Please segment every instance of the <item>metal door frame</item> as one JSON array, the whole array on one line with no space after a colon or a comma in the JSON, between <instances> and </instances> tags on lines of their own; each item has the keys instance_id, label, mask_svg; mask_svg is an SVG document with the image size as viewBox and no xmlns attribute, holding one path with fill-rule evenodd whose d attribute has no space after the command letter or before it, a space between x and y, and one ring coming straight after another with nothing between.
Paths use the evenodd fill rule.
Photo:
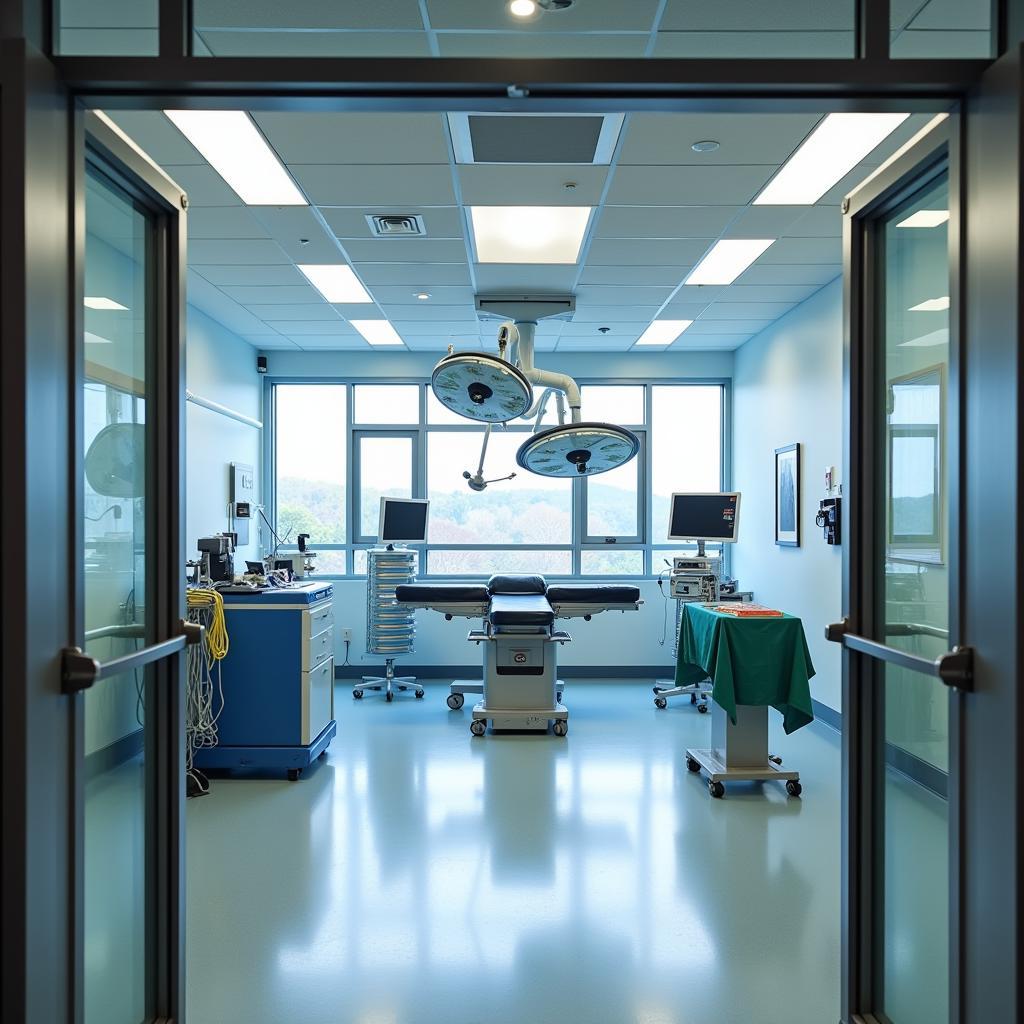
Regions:
<instances>
[{"instance_id":1,"label":"metal door frame","mask_svg":"<svg viewBox=\"0 0 1024 1024\"><path fill-rule=\"evenodd\" d=\"M971 686L974 652L962 646L961 497L962 450L961 323L962 300L960 115L955 113L909 145L844 201L844 458L847 468L848 492L844 510L843 590L846 619L830 628L828 637L843 644L842 741L842 1022L875 1021L872 1011L879 992L879 954L874 944L882 896L875 870L884 758L884 664L891 663L935 676L955 689L950 700L950 755L948 795L950 829L949 872L950 977L949 1021L934 1024L955 1024L963 1019L960 985L962 799L960 761L963 695ZM883 525L877 509L876 429L880 421L876 388L879 354L878 311L883 308L878 226L886 213L949 172L950 330L946 443L948 451L945 499L949 509L948 557L951 653L934 662L887 645L875 555Z\"/></svg>"}]
</instances>

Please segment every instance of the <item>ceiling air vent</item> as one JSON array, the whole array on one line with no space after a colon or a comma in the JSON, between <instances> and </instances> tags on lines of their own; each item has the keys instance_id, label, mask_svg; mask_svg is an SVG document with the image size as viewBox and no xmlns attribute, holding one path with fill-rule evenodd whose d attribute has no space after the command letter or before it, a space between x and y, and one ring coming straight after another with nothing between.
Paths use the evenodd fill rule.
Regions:
<instances>
[{"instance_id":1,"label":"ceiling air vent","mask_svg":"<svg viewBox=\"0 0 1024 1024\"><path fill-rule=\"evenodd\" d=\"M396 237L425 236L426 232L423 218L418 215L367 215L366 219L374 236L383 238Z\"/></svg>"}]
</instances>

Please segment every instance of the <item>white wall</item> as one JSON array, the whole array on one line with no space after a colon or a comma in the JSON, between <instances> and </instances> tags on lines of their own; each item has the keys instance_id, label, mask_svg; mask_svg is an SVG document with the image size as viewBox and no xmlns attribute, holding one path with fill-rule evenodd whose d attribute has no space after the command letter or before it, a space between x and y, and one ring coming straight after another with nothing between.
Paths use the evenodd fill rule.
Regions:
<instances>
[{"instance_id":1,"label":"white wall","mask_svg":"<svg viewBox=\"0 0 1024 1024\"><path fill-rule=\"evenodd\" d=\"M813 520L822 496L824 466L835 465L842 482L842 282L836 279L736 351L734 371L733 430L733 484L742 493L740 535L734 551L733 570L743 589L753 589L755 600L802 617L816 674L811 684L812 697L838 711L841 707L840 648L823 640L824 626L841 618L841 546L828 546ZM795 549L774 545L774 449L799 441L801 448L801 546Z\"/></svg>"}]
</instances>

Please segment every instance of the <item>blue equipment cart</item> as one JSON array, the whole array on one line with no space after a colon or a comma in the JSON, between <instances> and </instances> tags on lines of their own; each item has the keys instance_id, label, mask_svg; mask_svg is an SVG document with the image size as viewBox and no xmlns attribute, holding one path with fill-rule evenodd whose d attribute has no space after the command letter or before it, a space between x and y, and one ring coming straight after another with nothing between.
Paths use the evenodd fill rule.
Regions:
<instances>
[{"instance_id":1,"label":"blue equipment cart","mask_svg":"<svg viewBox=\"0 0 1024 1024\"><path fill-rule=\"evenodd\" d=\"M334 664L333 585L317 583L283 589L223 594L230 653L221 662L224 703L217 721L218 745L196 750L193 763L200 769L249 768L284 768L293 782L309 764L324 753L336 733L333 702Z\"/></svg>"}]
</instances>

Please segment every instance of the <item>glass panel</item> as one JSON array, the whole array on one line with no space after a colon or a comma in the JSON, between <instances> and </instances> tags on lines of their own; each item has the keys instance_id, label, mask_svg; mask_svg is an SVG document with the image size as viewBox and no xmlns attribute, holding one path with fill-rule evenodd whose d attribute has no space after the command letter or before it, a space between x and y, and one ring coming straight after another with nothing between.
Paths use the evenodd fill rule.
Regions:
<instances>
[{"instance_id":1,"label":"glass panel","mask_svg":"<svg viewBox=\"0 0 1024 1024\"><path fill-rule=\"evenodd\" d=\"M366 549L356 549L354 552L354 573L357 575L367 575L367 562L368 562Z\"/></svg>"},{"instance_id":2,"label":"glass panel","mask_svg":"<svg viewBox=\"0 0 1024 1024\"><path fill-rule=\"evenodd\" d=\"M510 572L555 575L569 575L571 571L571 551L563 551L519 549L482 551L429 549L427 570L430 575L473 575L488 576L494 573Z\"/></svg>"},{"instance_id":3,"label":"glass panel","mask_svg":"<svg viewBox=\"0 0 1024 1024\"><path fill-rule=\"evenodd\" d=\"M312 545L346 542L346 389L344 385L303 385L276 385L275 390L276 527L280 537L294 544L299 533L309 533Z\"/></svg>"},{"instance_id":4,"label":"glass panel","mask_svg":"<svg viewBox=\"0 0 1024 1024\"><path fill-rule=\"evenodd\" d=\"M650 433L652 456L651 494L653 517L653 542L664 541L668 536L668 514L671 494L675 492L696 491L716 492L722 489L722 388L717 385L659 385L652 388L652 419Z\"/></svg>"},{"instance_id":5,"label":"glass panel","mask_svg":"<svg viewBox=\"0 0 1024 1024\"><path fill-rule=\"evenodd\" d=\"M628 426L635 426L644 424L644 386L629 385L625 386L586 385L581 388L584 419Z\"/></svg>"},{"instance_id":6,"label":"glass panel","mask_svg":"<svg viewBox=\"0 0 1024 1024\"><path fill-rule=\"evenodd\" d=\"M384 496L404 498L412 497L413 461L413 442L411 437L365 437L360 437L360 475L359 486L360 508L360 535L364 537L378 537L380 511L380 498Z\"/></svg>"},{"instance_id":7,"label":"glass panel","mask_svg":"<svg viewBox=\"0 0 1024 1024\"><path fill-rule=\"evenodd\" d=\"M932 760L945 762L948 743L945 736L949 693L938 680L885 664L885 700L884 840L880 854L884 913L876 925L881 931L876 946L882 957L882 1008L892 1024L931 1024L948 1020L949 895L949 810L945 792L946 777L906 749L911 744L919 755L926 751L920 744L924 728L931 728ZM907 731L909 721L917 722L910 737Z\"/></svg>"},{"instance_id":8,"label":"glass panel","mask_svg":"<svg viewBox=\"0 0 1024 1024\"><path fill-rule=\"evenodd\" d=\"M918 58L985 59L993 57L992 6L991 0L926 0L891 0L890 14L891 32L890 53L893 58Z\"/></svg>"},{"instance_id":9,"label":"glass panel","mask_svg":"<svg viewBox=\"0 0 1024 1024\"><path fill-rule=\"evenodd\" d=\"M327 549L317 546L316 569L315 576L338 575L344 575L346 570L345 550Z\"/></svg>"},{"instance_id":10,"label":"glass panel","mask_svg":"<svg viewBox=\"0 0 1024 1024\"><path fill-rule=\"evenodd\" d=\"M241 6L237 0L194 0L195 53L222 56L327 56L563 58L689 57L718 58L775 57L810 58L854 56L854 0L831 0L827 4L809 0L725 0L711 5L698 0L629 0L581 0L564 10L538 11L526 19L513 16L505 0L483 3L472 0L424 0L420 3L324 3L320 0L300 0L283 6L262 0Z\"/></svg>"},{"instance_id":11,"label":"glass panel","mask_svg":"<svg viewBox=\"0 0 1024 1024\"><path fill-rule=\"evenodd\" d=\"M471 491L462 473L475 474L479 463L484 433L482 429L476 432L430 431L427 440L427 468L428 496L431 501L429 524L429 543L437 544L569 544L572 537L572 481L538 476L521 470L514 461L517 450L530 436L526 431L492 432L487 452L484 476L491 481L515 473L516 479L492 483L482 492Z\"/></svg>"},{"instance_id":12,"label":"glass panel","mask_svg":"<svg viewBox=\"0 0 1024 1024\"><path fill-rule=\"evenodd\" d=\"M62 55L117 56L154 56L158 54L158 12L159 0L59 0L57 50Z\"/></svg>"},{"instance_id":13,"label":"glass panel","mask_svg":"<svg viewBox=\"0 0 1024 1024\"><path fill-rule=\"evenodd\" d=\"M145 214L115 188L90 175L86 187L83 436L84 452L83 582L85 651L104 662L146 646L146 425L148 240L151 226ZM85 1024L135 1024L145 1016L146 903L145 872L144 672L109 679L84 694L86 764L106 766L87 779L85 791Z\"/></svg>"},{"instance_id":14,"label":"glass panel","mask_svg":"<svg viewBox=\"0 0 1024 1024\"><path fill-rule=\"evenodd\" d=\"M638 483L641 454L630 462L586 481L586 501L587 513L586 536L598 538L607 536L640 537L640 528L638 518Z\"/></svg>"},{"instance_id":15,"label":"glass panel","mask_svg":"<svg viewBox=\"0 0 1024 1024\"><path fill-rule=\"evenodd\" d=\"M357 424L418 424L420 416L419 409L419 385L354 385L354 399L353 422Z\"/></svg>"},{"instance_id":16,"label":"glass panel","mask_svg":"<svg viewBox=\"0 0 1024 1024\"><path fill-rule=\"evenodd\" d=\"M643 575L643 552L634 550L600 550L584 550L581 554L581 570L583 575Z\"/></svg>"}]
</instances>

